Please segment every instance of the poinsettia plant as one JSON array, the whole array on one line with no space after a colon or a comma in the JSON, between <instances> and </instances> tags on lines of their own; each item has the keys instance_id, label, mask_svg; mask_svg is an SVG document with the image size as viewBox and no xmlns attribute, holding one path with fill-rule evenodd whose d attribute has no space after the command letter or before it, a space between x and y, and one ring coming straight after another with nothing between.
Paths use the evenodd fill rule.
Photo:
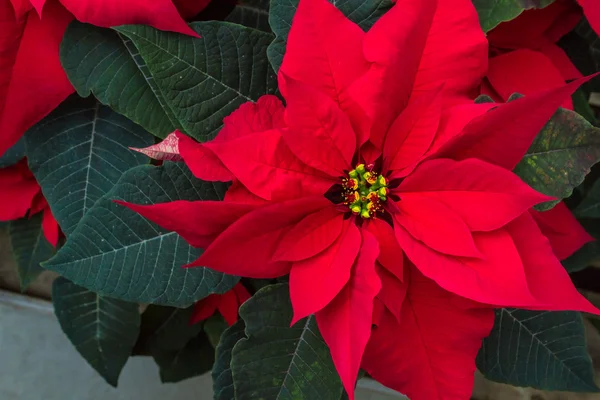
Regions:
<instances>
[{"instance_id":1,"label":"poinsettia plant","mask_svg":"<svg viewBox=\"0 0 600 400\"><path fill-rule=\"evenodd\" d=\"M23 289L45 268L61 275L53 284L52 299L62 329L88 363L113 386L130 356L151 356L158 365L162 382L174 382L212 371L215 399L353 399L358 379L364 375L415 400L470 399L476 368L493 381L548 390L598 392L590 359L585 346L584 324L600 316L591 294L600 288L595 266L600 256L600 186L596 164L600 159L600 141L595 96L600 68L600 16L591 1L554 0L506 3L494 0L355 0L135 1L124 4L107 0L0 0L0 197L0 221L6 221Z\"/></svg>"}]
</instances>

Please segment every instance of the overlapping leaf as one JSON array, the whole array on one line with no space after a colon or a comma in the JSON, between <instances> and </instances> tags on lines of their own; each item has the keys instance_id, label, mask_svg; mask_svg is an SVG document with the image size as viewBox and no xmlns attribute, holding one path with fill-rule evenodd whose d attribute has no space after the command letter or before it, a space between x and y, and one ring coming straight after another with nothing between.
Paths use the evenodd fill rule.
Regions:
<instances>
[{"instance_id":1,"label":"overlapping leaf","mask_svg":"<svg viewBox=\"0 0 600 400\"><path fill-rule=\"evenodd\" d=\"M285 51L288 35L294 15L298 6L299 0L272 0L269 18L269 23L276 36L275 40L269 45L268 52L268 58L275 71L278 71L281 65ZM359 25L362 29L367 30L387 11L392 7L394 1L388 0L329 0L339 9L352 21Z\"/></svg>"},{"instance_id":2,"label":"overlapping leaf","mask_svg":"<svg viewBox=\"0 0 600 400\"><path fill-rule=\"evenodd\" d=\"M190 25L202 38L196 38L157 30L148 26L139 25L123 26L115 29L132 40L146 64L156 85L164 96L167 107L172 110L183 131L201 141L212 139L221 126L223 118L239 107L244 102L257 100L261 95L275 93L277 86L276 77L266 58L266 50L273 37L271 34L231 23L211 21L194 23Z\"/></svg>"},{"instance_id":3,"label":"overlapping leaf","mask_svg":"<svg viewBox=\"0 0 600 400\"><path fill-rule=\"evenodd\" d=\"M88 362L109 384L116 386L121 371L129 357L139 332L140 320L137 304L125 302L101 296L76 285L61 277L56 280L53 285L52 294L55 312L62 329L78 351Z\"/></svg>"},{"instance_id":4,"label":"overlapping leaf","mask_svg":"<svg viewBox=\"0 0 600 400\"><path fill-rule=\"evenodd\" d=\"M201 333L193 338L180 349L169 351L160 351L153 355L154 359L159 366L159 370L161 381L165 383L171 383L176 382L206 373L211 370L214 362L214 349L211 345L205 333Z\"/></svg>"},{"instance_id":5,"label":"overlapping leaf","mask_svg":"<svg viewBox=\"0 0 600 400\"><path fill-rule=\"evenodd\" d=\"M112 30L82 23L75 20L69 26L64 34L60 52L61 62L68 77L80 96L86 97L93 93L98 100L137 123L156 136L163 137L181 126L168 106L159 88L155 85L148 69L131 40Z\"/></svg>"},{"instance_id":6,"label":"overlapping leaf","mask_svg":"<svg viewBox=\"0 0 600 400\"><path fill-rule=\"evenodd\" d=\"M101 294L132 301L184 307L212 293L222 293L232 288L240 278L225 275L201 267L184 269L182 266L196 259L201 254L201 250L193 248L175 233L163 229L123 206L113 203L115 199L141 204L152 204L176 200L222 200L226 188L225 184L205 182L195 179L183 163L166 162L162 167L140 166L127 171L115 186L90 209L72 233L64 247L43 266L57 272L76 283Z\"/></svg>"},{"instance_id":7,"label":"overlapping leaf","mask_svg":"<svg viewBox=\"0 0 600 400\"><path fill-rule=\"evenodd\" d=\"M600 129L594 127L581 116L572 111L560 108L536 137L528 151L515 169L515 173L519 176L533 188L545 194L556 197L557 200L536 206L541 210L546 210L551 208L562 199L570 196L574 188L581 183L594 164L600 160Z\"/></svg>"},{"instance_id":8,"label":"overlapping leaf","mask_svg":"<svg viewBox=\"0 0 600 400\"><path fill-rule=\"evenodd\" d=\"M267 32L272 32L269 23L269 0L244 0L238 2L230 15L226 19L226 21L261 30Z\"/></svg>"},{"instance_id":9,"label":"overlapping leaf","mask_svg":"<svg viewBox=\"0 0 600 400\"><path fill-rule=\"evenodd\" d=\"M482 28L486 33L502 22L509 21L515 18L527 9L538 8L542 8L551 4L556 0L472 0L474 5L477 10Z\"/></svg>"},{"instance_id":10,"label":"overlapping leaf","mask_svg":"<svg viewBox=\"0 0 600 400\"><path fill-rule=\"evenodd\" d=\"M25 156L25 141L23 136L19 141L4 153L0 158L0 168L4 168L15 164Z\"/></svg>"},{"instance_id":11,"label":"overlapping leaf","mask_svg":"<svg viewBox=\"0 0 600 400\"><path fill-rule=\"evenodd\" d=\"M338 400L344 392L327 346L320 335L314 315L301 320L291 327L292 311L287 284L278 284L265 287L258 292L240 308L240 314L246 325L245 333L247 337L237 342L232 351L231 367L235 389L236 399L241 400L262 398L269 399L309 399ZM215 394L224 391L225 387L215 386ZM221 384L226 385L227 379Z\"/></svg>"},{"instance_id":12,"label":"overlapping leaf","mask_svg":"<svg viewBox=\"0 0 600 400\"><path fill-rule=\"evenodd\" d=\"M42 213L38 213L30 218L24 218L9 222L9 235L12 249L17 265L17 271L21 288L23 291L43 270L40 263L46 261L54 255L55 251L54 247L48 242L44 235L42 227Z\"/></svg>"},{"instance_id":13,"label":"overlapping leaf","mask_svg":"<svg viewBox=\"0 0 600 400\"><path fill-rule=\"evenodd\" d=\"M477 366L488 379L517 386L529 386L541 389L586 392L597 392L591 360L586 350L584 328L580 314L575 312L544 312L510 309L501 309L496 311L495 325L489 337L485 339L477 359Z\"/></svg>"},{"instance_id":14,"label":"overlapping leaf","mask_svg":"<svg viewBox=\"0 0 600 400\"><path fill-rule=\"evenodd\" d=\"M67 237L72 233L83 216L94 204L101 197L112 188L126 170L148 162L147 157L131 150L127 147L146 147L154 142L153 137L137 125L107 107L103 106L92 97L85 99L73 95L49 115L26 133L26 152L30 169L38 181L56 219Z\"/></svg>"},{"instance_id":15,"label":"overlapping leaf","mask_svg":"<svg viewBox=\"0 0 600 400\"><path fill-rule=\"evenodd\" d=\"M212 373L213 382L214 400L230 400L235 398L233 378L230 365L232 357L232 352L233 348L238 341L245 337L245 326L243 320L240 319L232 326L227 329L221 337L221 340L216 348L216 358Z\"/></svg>"}]
</instances>

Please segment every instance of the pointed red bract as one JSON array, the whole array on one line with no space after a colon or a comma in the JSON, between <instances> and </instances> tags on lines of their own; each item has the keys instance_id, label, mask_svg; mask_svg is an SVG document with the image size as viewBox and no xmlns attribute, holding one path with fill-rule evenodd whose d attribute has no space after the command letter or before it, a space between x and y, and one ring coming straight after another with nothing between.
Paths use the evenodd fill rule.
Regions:
<instances>
[{"instance_id":1,"label":"pointed red bract","mask_svg":"<svg viewBox=\"0 0 600 400\"><path fill-rule=\"evenodd\" d=\"M403 266L404 256L402 251L395 237L394 230L388 223L379 219L375 219L367 224L367 228L376 238L379 246L379 250L378 262L391 273L400 281L402 281L404 272Z\"/></svg>"},{"instance_id":2,"label":"pointed red bract","mask_svg":"<svg viewBox=\"0 0 600 400\"><path fill-rule=\"evenodd\" d=\"M397 190L400 198L413 198L417 203L419 198L427 198L439 201L448 206L453 212L458 214L472 231L491 231L502 227L535 205L553 199L548 196L535 191L514 174L502 168L476 159L467 159L459 162L447 159L438 159L425 162L403 181Z\"/></svg>"},{"instance_id":3,"label":"pointed red bract","mask_svg":"<svg viewBox=\"0 0 600 400\"><path fill-rule=\"evenodd\" d=\"M217 310L231 327L238 319L238 310L240 305L250 298L250 294L240 282L230 290L223 294L212 294L197 302L194 307L189 323L191 325L205 320L212 316Z\"/></svg>"},{"instance_id":4,"label":"pointed red bract","mask_svg":"<svg viewBox=\"0 0 600 400\"><path fill-rule=\"evenodd\" d=\"M542 233L549 241L554 253L559 260L563 260L570 256L585 244L594 240L585 230L572 214L565 204L561 202L551 209L543 212L540 212L532 209L531 214L537 223Z\"/></svg>"},{"instance_id":5,"label":"pointed red bract","mask_svg":"<svg viewBox=\"0 0 600 400\"><path fill-rule=\"evenodd\" d=\"M454 159L477 158L512 170L522 158L538 133L568 96L574 92L579 86L594 76L590 76L559 87L532 94L498 106L469 123L464 129L462 134L447 144L443 154ZM510 142L510 146L505 144Z\"/></svg>"},{"instance_id":6,"label":"pointed red bract","mask_svg":"<svg viewBox=\"0 0 600 400\"><path fill-rule=\"evenodd\" d=\"M336 241L342 232L343 226L343 215L332 206L325 208L307 216L283 236L278 246L278 251L273 255L273 260L280 261L298 261L313 257L327 248Z\"/></svg>"},{"instance_id":7,"label":"pointed red bract","mask_svg":"<svg viewBox=\"0 0 600 400\"><path fill-rule=\"evenodd\" d=\"M564 86L565 79L549 58L540 52L524 49L520 49L492 58L489 63L489 67L487 77L491 85L504 101L507 101L513 93L518 93L524 95L529 95L555 87ZM569 109L573 109L572 100L568 97L562 106Z\"/></svg>"},{"instance_id":8,"label":"pointed red bract","mask_svg":"<svg viewBox=\"0 0 600 400\"><path fill-rule=\"evenodd\" d=\"M322 309L334 299L350 279L351 269L359 252L361 244L361 235L359 230L354 224L347 220L341 233L335 242L321 253L309 259L293 263L289 278L290 286L290 296L294 313L293 324L299 320ZM312 292L312 296L306 296L306 292Z\"/></svg>"},{"instance_id":9,"label":"pointed red bract","mask_svg":"<svg viewBox=\"0 0 600 400\"><path fill-rule=\"evenodd\" d=\"M356 149L357 140L350 121L346 115L332 99L308 85L291 79L286 79L286 84L288 95L286 112L289 128L281 131L286 143L295 155L305 163L334 177L341 177L344 171L350 170L353 156Z\"/></svg>"},{"instance_id":10,"label":"pointed red bract","mask_svg":"<svg viewBox=\"0 0 600 400\"><path fill-rule=\"evenodd\" d=\"M0 155L17 142L26 130L49 113L55 108L74 91L60 63L58 51L65 29L73 17L57 2L50 2L44 8L44 17L41 21L35 12L28 12L26 23L15 60L12 67L3 108L0 115ZM6 70L0 72L4 74L10 72Z\"/></svg>"},{"instance_id":11,"label":"pointed red bract","mask_svg":"<svg viewBox=\"0 0 600 400\"><path fill-rule=\"evenodd\" d=\"M529 214L525 214L509 224L507 228L518 250L528 278L528 283L532 293L539 302L531 308L543 310L560 310L582 311L596 314L600 314L598 310L575 289L567 272L553 253L547 238L543 236L534 219Z\"/></svg>"},{"instance_id":12,"label":"pointed red bract","mask_svg":"<svg viewBox=\"0 0 600 400\"><path fill-rule=\"evenodd\" d=\"M198 260L188 266L208 266L221 272L255 278L274 278L287 274L290 269L290 262L270 261L277 250L277 246L280 238L285 233L305 216L330 205L329 201L323 197L305 197L297 200L287 201L260 208L240 218L215 239Z\"/></svg>"},{"instance_id":13,"label":"pointed red bract","mask_svg":"<svg viewBox=\"0 0 600 400\"><path fill-rule=\"evenodd\" d=\"M373 331L363 358L362 367L375 379L387 386L406 394L412 400L457 400L468 399L471 395L475 371L475 357L481 346L482 339L488 335L494 323L494 314L491 309L469 308L469 302L443 290L434 283L418 273L412 272L407 296L403 304L399 322L390 312L384 312L378 325Z\"/></svg>"},{"instance_id":14,"label":"pointed red bract","mask_svg":"<svg viewBox=\"0 0 600 400\"><path fill-rule=\"evenodd\" d=\"M216 201L185 201L181 200L172 202L149 205L138 205L116 200L115 202L132 210L164 228L176 232L192 245L201 248L208 246L215 238L241 217L257 207L251 204Z\"/></svg>"},{"instance_id":15,"label":"pointed red bract","mask_svg":"<svg viewBox=\"0 0 600 400\"><path fill-rule=\"evenodd\" d=\"M371 130L370 139L378 148L382 148L385 135L391 123L398 115L408 102L414 79L423 51L438 0L425 1L415 0L399 0L395 6L383 16L366 34L363 44L364 57L371 65L367 73L357 80L350 89L351 94L373 123Z\"/></svg>"},{"instance_id":16,"label":"pointed red bract","mask_svg":"<svg viewBox=\"0 0 600 400\"><path fill-rule=\"evenodd\" d=\"M404 278L400 280L385 268L383 268L380 264L376 264L376 270L382 283L382 287L377 297L394 316L398 319L400 319L402 306L406 295L408 284L404 282Z\"/></svg>"},{"instance_id":17,"label":"pointed red bract","mask_svg":"<svg viewBox=\"0 0 600 400\"><path fill-rule=\"evenodd\" d=\"M592 27L597 33L600 32L600 9L596 0L577 0L580 5L583 9L585 15L589 22Z\"/></svg>"},{"instance_id":18,"label":"pointed red bract","mask_svg":"<svg viewBox=\"0 0 600 400\"><path fill-rule=\"evenodd\" d=\"M378 253L378 246L374 236L365 230L361 230L362 242L358 256L352 270L352 274L350 280L346 286L330 304L316 314L317 322L320 331L331 352L332 358L350 400L354 400L354 389L364 350L369 339L373 315L373 299L381 288L381 282L375 270L375 263Z\"/></svg>"}]
</instances>

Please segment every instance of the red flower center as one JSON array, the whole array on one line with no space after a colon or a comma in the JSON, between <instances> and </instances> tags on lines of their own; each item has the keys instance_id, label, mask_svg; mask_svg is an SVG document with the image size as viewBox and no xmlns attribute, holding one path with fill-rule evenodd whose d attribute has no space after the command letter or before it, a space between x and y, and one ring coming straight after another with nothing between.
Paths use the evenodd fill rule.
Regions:
<instances>
[{"instance_id":1,"label":"red flower center","mask_svg":"<svg viewBox=\"0 0 600 400\"><path fill-rule=\"evenodd\" d=\"M371 218L376 217L377 213L384 213L383 204L387 199L388 193L388 180L383 176L374 171L372 163L368 165L360 164L348 173L348 176L342 179L343 195L344 204L348 206L351 212L356 215L360 215L363 218Z\"/></svg>"}]
</instances>

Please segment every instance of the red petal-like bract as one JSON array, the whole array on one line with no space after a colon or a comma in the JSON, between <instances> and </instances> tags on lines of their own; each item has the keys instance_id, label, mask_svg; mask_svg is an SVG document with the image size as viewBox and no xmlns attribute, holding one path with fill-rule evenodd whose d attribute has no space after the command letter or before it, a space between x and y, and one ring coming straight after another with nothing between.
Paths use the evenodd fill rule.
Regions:
<instances>
[{"instance_id":1,"label":"red petal-like bract","mask_svg":"<svg viewBox=\"0 0 600 400\"><path fill-rule=\"evenodd\" d=\"M590 24L595 31L600 34L600 7L598 7L598 3L594 0L577 0L580 5L583 9L584 13Z\"/></svg>"},{"instance_id":2,"label":"red petal-like bract","mask_svg":"<svg viewBox=\"0 0 600 400\"><path fill-rule=\"evenodd\" d=\"M237 283L231 290L223 294L212 294L197 302L194 307L189 323L194 324L207 319L213 315L218 310L230 327L238 320L238 310L240 305L250 298L250 294L241 283Z\"/></svg>"},{"instance_id":3,"label":"red petal-like bract","mask_svg":"<svg viewBox=\"0 0 600 400\"><path fill-rule=\"evenodd\" d=\"M24 132L54 109L74 91L60 63L59 56L59 46L66 28L73 17L57 2L49 2L44 8L44 17L41 21L36 12L27 13L24 27L16 25L5 33L17 39L19 32L23 32L11 69L3 66L0 70L0 107L4 102L4 107L0 109L0 155L17 142ZM3 96L2 89L4 84L6 88ZM10 57L5 61L10 64ZM3 15L0 20L5 20Z\"/></svg>"},{"instance_id":4,"label":"red petal-like bract","mask_svg":"<svg viewBox=\"0 0 600 400\"><path fill-rule=\"evenodd\" d=\"M471 397L475 368L475 357L481 346L482 339L488 335L493 325L494 315L492 309L471 308L468 301L445 291L413 269L409 279L407 296L403 304L399 321L390 312L384 312L378 325L374 329L364 355L362 366L372 377L387 386L406 394L412 400L463 400Z\"/></svg>"},{"instance_id":5,"label":"red petal-like bract","mask_svg":"<svg viewBox=\"0 0 600 400\"><path fill-rule=\"evenodd\" d=\"M333 301L322 310L316 313L317 322L320 331L331 352L334 363L349 397L353 399L353 391L364 351L370 336L373 312L373 299L381 288L381 282L375 270L375 263L378 253L378 246L374 236L365 230L361 230L362 242L357 259L354 264L349 282Z\"/></svg>"},{"instance_id":6,"label":"red petal-like bract","mask_svg":"<svg viewBox=\"0 0 600 400\"><path fill-rule=\"evenodd\" d=\"M559 260L563 260L570 256L585 244L594 240L585 230L572 214L565 204L561 202L552 209L542 212L531 209L531 214L537 223L543 235L548 238L554 253Z\"/></svg>"}]
</instances>

